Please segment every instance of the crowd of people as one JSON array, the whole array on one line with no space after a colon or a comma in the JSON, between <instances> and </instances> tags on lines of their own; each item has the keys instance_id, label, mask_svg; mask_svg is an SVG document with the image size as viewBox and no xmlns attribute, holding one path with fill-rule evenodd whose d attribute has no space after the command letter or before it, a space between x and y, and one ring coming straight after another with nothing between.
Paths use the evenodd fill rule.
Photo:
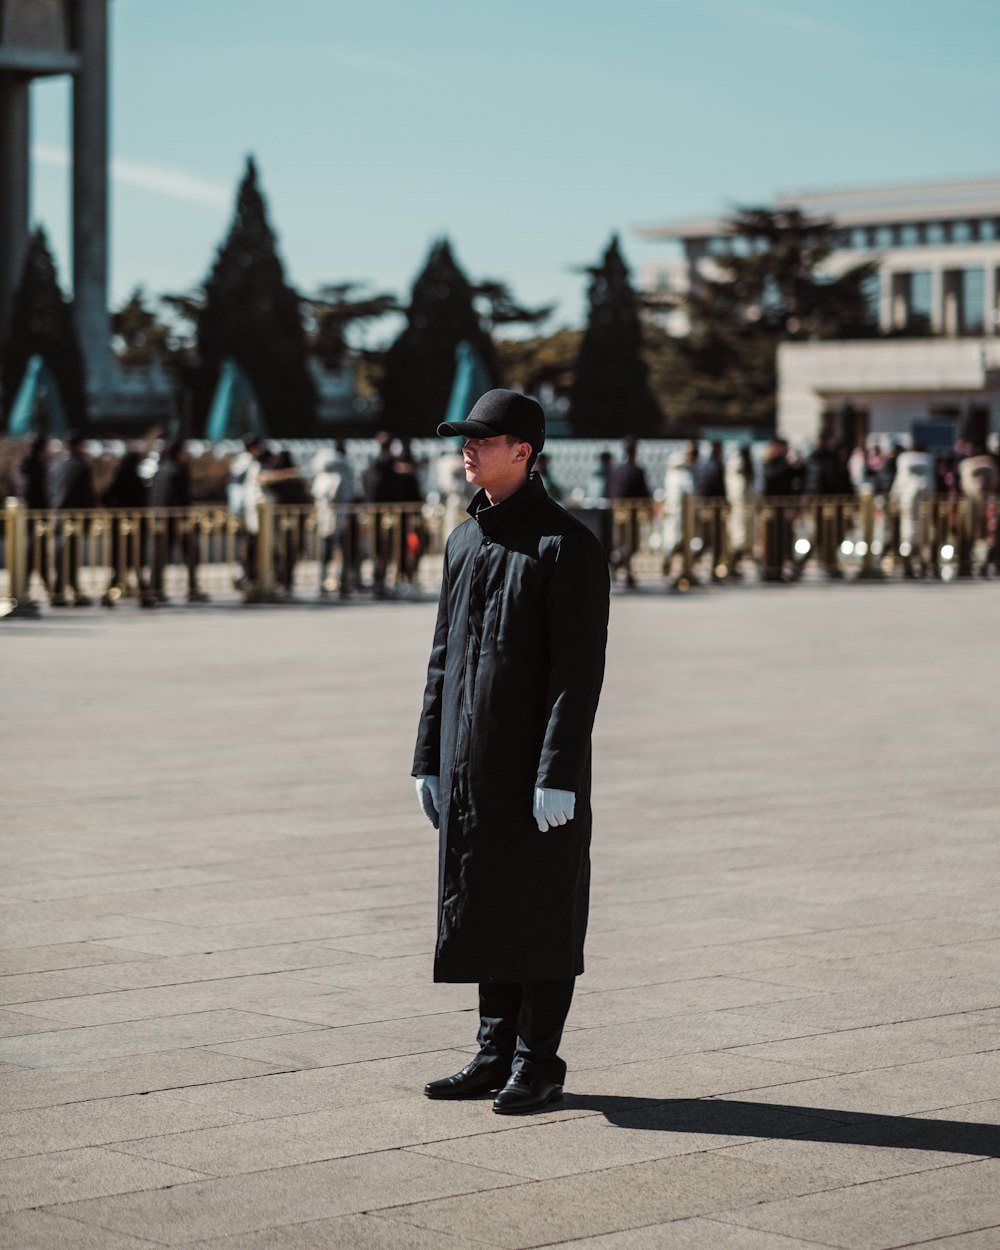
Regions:
<instances>
[{"instance_id":1,"label":"crowd of people","mask_svg":"<svg viewBox=\"0 0 1000 1250\"><path fill-rule=\"evenodd\" d=\"M963 442L949 455L934 455L918 444L908 448L897 442L848 448L823 435L809 454L801 457L782 438L774 438L757 458L749 444L728 450L717 440L704 447L695 440L668 458L662 484L648 482L635 439L626 439L621 459L602 451L585 490L572 493L605 548L615 579L635 588L634 558L648 540L654 501L665 575L681 557L684 543L684 501L688 496L725 505L704 511L702 539L714 578L738 576L756 541L751 520L759 501L774 501L777 518L757 543L761 575L768 581L795 575L791 509L814 500L850 497L865 489L893 505L893 543L907 577L924 572L920 559L921 503L928 498L969 499L982 510L1000 487L1000 464L984 447ZM227 504L236 526L237 588L252 592L258 577L260 503L283 505L283 519L272 544L277 593L292 596L297 566L307 549L307 523L314 529L319 595L348 597L363 589L382 599L394 588L413 588L429 541L421 505L429 496L443 503L445 533L462 520L470 497L458 444L431 462L418 461L408 440L378 433L376 453L362 472L353 467L343 440L317 452L305 473L287 450L276 451L253 435L229 465ZM154 461L138 450L126 450L100 495L82 436L70 432L54 457L45 436L33 438L19 466L17 492L29 509L71 513L110 508L110 578L100 602L113 603L131 588L146 607L166 602L165 568L173 563L184 567L188 601L206 600L198 581L199 535L183 516L156 510L183 510L193 503L188 449L182 439L165 444ZM88 550L83 526L57 521L30 531L28 570L42 579L53 607L92 602L80 585L80 569ZM838 518L811 553L830 577L839 577L838 551L844 522ZM550 496L566 503L551 460L542 452L534 469ZM121 513L150 510L150 520L137 526ZM995 562L995 543L990 539L985 563Z\"/></svg>"}]
</instances>

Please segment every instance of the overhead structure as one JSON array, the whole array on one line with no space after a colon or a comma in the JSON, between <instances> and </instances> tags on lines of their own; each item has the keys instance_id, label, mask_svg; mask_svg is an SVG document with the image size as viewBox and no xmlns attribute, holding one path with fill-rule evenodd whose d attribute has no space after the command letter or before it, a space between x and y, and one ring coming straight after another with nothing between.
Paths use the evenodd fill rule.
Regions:
<instances>
[{"instance_id":1,"label":"overhead structure","mask_svg":"<svg viewBox=\"0 0 1000 1250\"><path fill-rule=\"evenodd\" d=\"M58 383L40 355L35 355L30 358L22 381L11 409L7 433L11 438L22 438L44 433L52 437L61 437L67 432L67 423Z\"/></svg>"},{"instance_id":2,"label":"overhead structure","mask_svg":"<svg viewBox=\"0 0 1000 1250\"><path fill-rule=\"evenodd\" d=\"M30 83L36 78L67 74L73 77L72 175L72 259L74 315L85 364L89 393L100 403L110 384L110 322L108 310L108 0L0 0L0 269L0 342L5 337L14 293L19 283L27 250L30 225L29 183Z\"/></svg>"},{"instance_id":3,"label":"overhead structure","mask_svg":"<svg viewBox=\"0 0 1000 1250\"><path fill-rule=\"evenodd\" d=\"M213 396L206 425L206 438L211 442L241 438L248 434L254 434L263 437L267 432L260 406L252 384L246 374L234 360L227 358L223 364Z\"/></svg>"}]
</instances>

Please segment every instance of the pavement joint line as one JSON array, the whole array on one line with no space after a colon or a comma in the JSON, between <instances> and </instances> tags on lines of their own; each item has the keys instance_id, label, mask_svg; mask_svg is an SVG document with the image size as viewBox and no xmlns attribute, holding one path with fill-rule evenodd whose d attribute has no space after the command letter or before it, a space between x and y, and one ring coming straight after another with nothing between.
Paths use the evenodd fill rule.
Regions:
<instances>
[{"instance_id":1,"label":"pavement joint line","mask_svg":"<svg viewBox=\"0 0 1000 1250\"><path fill-rule=\"evenodd\" d=\"M976 1233L1000 1229L1000 1224L995 1224L967 1229L957 1232L918 1241L903 1243L886 1248L886 1250L907 1250L911 1247L943 1242Z\"/></svg>"}]
</instances>

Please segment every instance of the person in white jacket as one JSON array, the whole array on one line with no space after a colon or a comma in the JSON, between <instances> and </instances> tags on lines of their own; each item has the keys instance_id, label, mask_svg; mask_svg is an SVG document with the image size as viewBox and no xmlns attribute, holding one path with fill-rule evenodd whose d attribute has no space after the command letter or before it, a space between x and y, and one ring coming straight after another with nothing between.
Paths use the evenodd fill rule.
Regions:
<instances>
[{"instance_id":1,"label":"person in white jacket","mask_svg":"<svg viewBox=\"0 0 1000 1250\"><path fill-rule=\"evenodd\" d=\"M924 549L931 541L931 526L922 506L925 501L933 496L935 484L935 459L918 443L912 450L901 452L897 458L895 475L890 492L890 499L897 505L899 517L899 552L906 578L916 576L913 565L915 555L920 559L921 571L925 572L934 565L933 552L928 566L922 558Z\"/></svg>"},{"instance_id":2,"label":"person in white jacket","mask_svg":"<svg viewBox=\"0 0 1000 1250\"><path fill-rule=\"evenodd\" d=\"M317 453L313 462L312 494L316 505L317 529L320 540L319 587L322 596L331 590L327 580L327 572L338 544L342 551L342 562L339 583L339 595L344 598L350 593L351 575L351 564L345 539L348 535L350 523L350 505L355 499L354 473L347 457L345 444L338 440L333 450L325 449Z\"/></svg>"}]
</instances>

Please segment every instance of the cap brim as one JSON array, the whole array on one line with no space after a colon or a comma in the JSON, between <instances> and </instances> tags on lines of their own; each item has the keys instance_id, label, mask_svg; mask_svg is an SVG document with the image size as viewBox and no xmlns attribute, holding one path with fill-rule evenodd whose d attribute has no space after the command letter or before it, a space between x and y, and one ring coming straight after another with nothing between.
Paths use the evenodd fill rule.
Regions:
<instances>
[{"instance_id":1,"label":"cap brim","mask_svg":"<svg viewBox=\"0 0 1000 1250\"><path fill-rule=\"evenodd\" d=\"M477 421L464 421L460 422L442 423L437 428L437 434L442 437L454 436L480 438L488 438L497 437L499 432L491 427Z\"/></svg>"}]
</instances>

